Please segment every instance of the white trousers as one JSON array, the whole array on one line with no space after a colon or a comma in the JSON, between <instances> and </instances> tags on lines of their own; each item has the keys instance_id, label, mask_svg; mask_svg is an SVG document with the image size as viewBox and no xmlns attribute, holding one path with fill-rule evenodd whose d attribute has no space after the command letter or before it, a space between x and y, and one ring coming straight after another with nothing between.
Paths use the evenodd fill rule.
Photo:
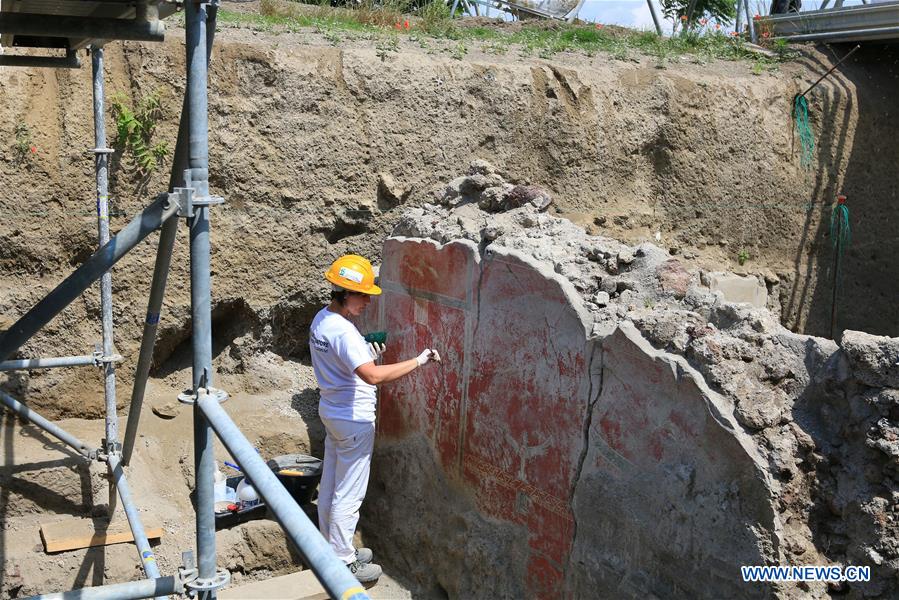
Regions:
<instances>
[{"instance_id":1,"label":"white trousers","mask_svg":"<svg viewBox=\"0 0 899 600\"><path fill-rule=\"evenodd\" d=\"M355 561L354 534L359 518L359 510L365 495L369 478L370 466L375 434L375 423L321 418L326 429L325 448L322 477L320 482L318 502L319 528L322 534L328 541L338 557L349 563Z\"/></svg>"}]
</instances>

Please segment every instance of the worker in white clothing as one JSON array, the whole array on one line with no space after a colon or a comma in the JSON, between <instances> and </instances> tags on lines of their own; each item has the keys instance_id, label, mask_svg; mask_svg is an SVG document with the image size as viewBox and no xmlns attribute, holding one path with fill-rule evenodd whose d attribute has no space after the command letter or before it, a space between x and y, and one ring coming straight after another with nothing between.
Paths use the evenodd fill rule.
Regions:
<instances>
[{"instance_id":1,"label":"worker in white clothing","mask_svg":"<svg viewBox=\"0 0 899 600\"><path fill-rule=\"evenodd\" d=\"M366 548L354 549L353 538L367 486L375 431L376 385L398 379L426 363L440 361L440 357L436 350L426 349L418 357L394 364L376 365L375 361L385 350L384 344L369 344L348 318L360 316L370 302L370 296L380 294L370 262L361 256L345 255L335 261L324 276L332 284L331 303L316 314L310 328L310 347L313 367L321 393L319 414L326 430L324 463L318 498L319 525L322 534L360 582L376 581L382 573L381 567L372 562L372 552Z\"/></svg>"}]
</instances>

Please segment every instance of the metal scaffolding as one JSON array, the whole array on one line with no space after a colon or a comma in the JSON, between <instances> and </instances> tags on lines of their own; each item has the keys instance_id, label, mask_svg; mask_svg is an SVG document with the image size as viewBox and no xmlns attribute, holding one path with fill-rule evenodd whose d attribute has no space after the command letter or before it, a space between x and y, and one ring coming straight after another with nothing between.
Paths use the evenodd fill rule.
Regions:
<instances>
[{"instance_id":1,"label":"metal scaffolding","mask_svg":"<svg viewBox=\"0 0 899 600\"><path fill-rule=\"evenodd\" d=\"M894 40L899 38L899 1L877 1L861 0L861 4L845 6L843 0L834 0L830 7L831 0L824 0L819 7L812 10L803 10L799 12L785 12L765 16L760 19L760 24L771 38L788 40L794 42L810 41L831 42L853 42Z\"/></svg>"},{"instance_id":2,"label":"metal scaffolding","mask_svg":"<svg viewBox=\"0 0 899 600\"><path fill-rule=\"evenodd\" d=\"M230 580L230 572L217 566L215 542L213 435L217 435L248 476L310 568L333 599L364 600L368 595L221 407L228 394L213 387L210 266L210 209L224 200L209 194L207 78L218 4L191 0L185 1L186 26L187 83L168 191L159 195L114 237L109 237L108 164L110 149L106 147L104 92L104 44L111 39L162 41L164 30L160 16L173 12L174 3L140 0L135 4L109 1L90 15L78 12L90 3L54 3L47 14L12 13L4 3L0 16L0 42L4 47L29 45L64 48L67 56L0 56L0 66L78 67L77 49L90 47L93 81L96 192L99 249L77 269L0 336L0 371L92 365L102 369L104 378L105 435L98 449L88 445L9 395L0 391L0 404L75 449L87 459L106 462L110 480L109 517L120 502L129 523L146 580L92 587L38 598L126 599L185 594L211 600ZM132 456L179 217L185 218L189 227L193 370L192 386L178 400L193 405L196 491L196 561L192 550L182 553L183 566L176 575L161 575L124 472ZM115 365L122 357L114 353L112 288L110 270L114 264L156 230L161 230L124 440L120 443L116 400ZM102 348L90 355L7 360L69 304L98 280L101 288ZM73 14L51 12L57 6L77 11Z\"/></svg>"}]
</instances>

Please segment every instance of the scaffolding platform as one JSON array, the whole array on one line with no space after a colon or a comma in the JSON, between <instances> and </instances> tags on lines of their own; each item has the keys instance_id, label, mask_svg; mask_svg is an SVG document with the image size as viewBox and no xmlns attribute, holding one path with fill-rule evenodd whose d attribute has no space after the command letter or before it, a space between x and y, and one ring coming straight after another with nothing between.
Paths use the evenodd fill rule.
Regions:
<instances>
[{"instance_id":1,"label":"scaffolding platform","mask_svg":"<svg viewBox=\"0 0 899 600\"><path fill-rule=\"evenodd\" d=\"M120 0L0 0L0 66L41 66L63 68L76 68L81 65L76 56L77 51L90 46L98 47L110 40L163 41L165 32L163 20L178 10L175 1L165 0L158 2L131 2ZM66 51L65 56L54 54L10 54L10 48L62 49Z\"/></svg>"}]
</instances>

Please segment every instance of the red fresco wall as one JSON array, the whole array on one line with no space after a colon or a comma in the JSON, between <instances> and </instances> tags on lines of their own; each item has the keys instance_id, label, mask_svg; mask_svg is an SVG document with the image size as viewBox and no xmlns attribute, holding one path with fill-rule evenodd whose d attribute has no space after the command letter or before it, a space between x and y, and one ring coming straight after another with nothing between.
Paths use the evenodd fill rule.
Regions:
<instances>
[{"instance_id":1,"label":"red fresco wall","mask_svg":"<svg viewBox=\"0 0 899 600\"><path fill-rule=\"evenodd\" d=\"M385 363L406 359L429 347L437 348L444 360L380 389L378 430L380 439L399 439L413 432L427 436L447 476L471 490L483 514L525 527L529 536L528 589L534 597L549 597L560 593L564 567L571 549L574 526L569 500L585 435L583 430L589 383L586 331L560 281L508 252L488 252L482 261L473 243L456 241L441 247L430 241L389 239L385 246L379 281L385 293L377 301L378 324L389 334Z\"/></svg>"}]
</instances>

